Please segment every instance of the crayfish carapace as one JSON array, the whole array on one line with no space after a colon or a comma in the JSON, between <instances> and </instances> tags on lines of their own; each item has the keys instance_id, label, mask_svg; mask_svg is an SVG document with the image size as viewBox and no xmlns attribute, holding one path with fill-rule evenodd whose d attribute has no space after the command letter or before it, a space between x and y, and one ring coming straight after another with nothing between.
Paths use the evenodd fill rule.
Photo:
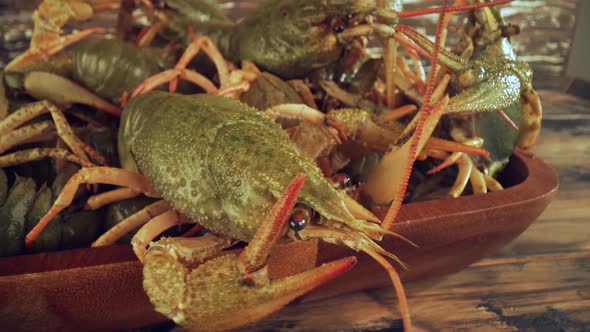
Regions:
<instances>
[{"instance_id":1,"label":"crayfish carapace","mask_svg":"<svg viewBox=\"0 0 590 332\"><path fill-rule=\"evenodd\" d=\"M469 72L472 63L455 70L453 59L443 47L448 12L482 9L508 1L466 4L462 1L430 11L441 14L434 43L423 42L408 29L396 25L399 17L430 12L396 13L377 1L281 1L275 1L239 23L201 22L193 24L196 33L208 36L193 36L187 26L182 26L179 40L192 40L187 50L175 66L144 81L133 91L123 110L118 139L120 160L123 168L87 167L72 176L50 210L27 236L29 244L56 214L70 204L79 185L103 183L125 187L127 197L143 194L160 200L140 210L97 240L97 244L107 244L138 225L143 225L132 241L134 250L144 265L144 286L156 309L190 330L216 330L236 328L253 322L279 309L296 297L351 268L357 260L352 257L344 258L308 272L278 280L268 280L266 264L273 246L283 238L295 241L317 239L367 253L385 267L397 291L405 329L412 327L403 289L394 269L384 257L398 259L378 245L383 236L396 236L390 229L400 209L415 160L429 156L451 160L469 153L481 153L479 140L457 139L464 146L430 139L440 119L457 100L448 96L447 85L461 80L455 72ZM387 105L391 106L396 72L390 67L399 62L391 51L395 46L394 40L403 44L411 54L424 54L433 59L428 79L421 87L416 87L419 108L406 109L404 114L418 111L400 132L386 137L392 141L377 166L369 175L363 191L374 203L391 206L383 222L344 192L333 188L313 159L308 156L271 117L275 116L302 117L321 127L332 141L344 140L347 126L338 124L338 113L326 115L307 105L284 104L272 106L266 114L233 99L249 89L263 73L248 70L248 59L264 70L284 77L301 78L313 70L339 61L346 46L369 33L385 40L385 74ZM165 238L152 242L163 231L180 223L197 223L209 232L193 239ZM187 68L192 58L203 50L217 69L218 86L208 78ZM173 91L178 79L189 80L209 94L182 95L151 90L168 81ZM240 255L219 253L237 240L249 243ZM515 95L527 90L527 79L519 69L497 75L516 76L522 86ZM121 191L102 194L99 204L119 199ZM164 26L171 23L170 16L152 7ZM239 314L227 319L228 310L239 307ZM243 62L240 70L225 59ZM467 102L464 110L480 111ZM341 118L345 119L363 119L364 115ZM471 176L460 172L461 182ZM267 31L278 25L277 35ZM471 81L472 86L486 81Z\"/></svg>"}]
</instances>

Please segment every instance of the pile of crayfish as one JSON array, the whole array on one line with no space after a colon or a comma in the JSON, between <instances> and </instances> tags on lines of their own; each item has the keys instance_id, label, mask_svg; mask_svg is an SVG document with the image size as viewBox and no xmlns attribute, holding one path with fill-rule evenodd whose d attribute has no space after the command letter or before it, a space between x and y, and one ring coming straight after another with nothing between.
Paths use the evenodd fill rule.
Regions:
<instances>
[{"instance_id":1,"label":"pile of crayfish","mask_svg":"<svg viewBox=\"0 0 590 332\"><path fill-rule=\"evenodd\" d=\"M510 0L443 0L438 7L403 12L401 1L355 0L270 0L235 23L228 18L214 0L120 1L44 0L34 13L34 28L29 49L5 66L0 87L0 216L1 255L92 245L103 246L127 239L144 267L144 287L155 309L190 330L227 330L256 322L312 289L352 268L357 260L352 255L303 273L269 281L266 263L276 243L316 239L367 253L386 269L396 290L405 329L412 326L401 282L386 257L404 264L377 244L385 236L401 236L390 231L402 203L466 194L481 194L504 189L497 178L516 146L525 149L533 145L540 131L541 105L531 83L533 71L513 54L509 37L520 32L517 26L504 23L497 8ZM69 22L90 20L99 10L119 13L115 31L107 34L102 26L65 34ZM403 23L405 17L439 14L435 39L429 39ZM239 255L220 252L240 242L248 243ZM231 308L239 308L230 319L225 318ZM385 209L387 213L378 217L375 211Z\"/></svg>"}]
</instances>

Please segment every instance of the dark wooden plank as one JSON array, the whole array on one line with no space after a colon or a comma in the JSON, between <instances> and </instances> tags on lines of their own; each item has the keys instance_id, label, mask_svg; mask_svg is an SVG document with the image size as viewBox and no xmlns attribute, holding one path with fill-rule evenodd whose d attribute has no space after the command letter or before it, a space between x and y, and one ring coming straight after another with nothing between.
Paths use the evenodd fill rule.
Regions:
<instances>
[{"instance_id":1,"label":"dark wooden plank","mask_svg":"<svg viewBox=\"0 0 590 332\"><path fill-rule=\"evenodd\" d=\"M484 266L475 266L443 279L409 284L407 288L413 321L419 331L489 331L493 330L514 331L526 330L537 331L587 331L590 323L590 252L576 255L535 258L513 262L488 260ZM319 301L294 304L252 327L242 331L270 330L275 331L309 331L313 330L332 331L401 331L395 299L392 288L381 288L370 291L353 293Z\"/></svg>"},{"instance_id":2,"label":"dark wooden plank","mask_svg":"<svg viewBox=\"0 0 590 332\"><path fill-rule=\"evenodd\" d=\"M589 222L590 184L590 101L558 93L547 91L540 91L544 109L543 128L538 143L531 150L539 157L555 168L560 177L560 188L554 200L546 211L542 214L537 222L533 225L517 240L502 250L501 255L506 256L518 256L532 254L544 254L566 252L574 252L580 250L590 250L590 226Z\"/></svg>"}]
</instances>

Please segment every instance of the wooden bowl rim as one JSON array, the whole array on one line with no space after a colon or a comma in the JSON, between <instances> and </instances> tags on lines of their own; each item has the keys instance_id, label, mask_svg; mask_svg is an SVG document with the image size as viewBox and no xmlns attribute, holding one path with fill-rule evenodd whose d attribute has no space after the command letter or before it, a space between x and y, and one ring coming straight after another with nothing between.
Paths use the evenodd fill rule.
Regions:
<instances>
[{"instance_id":1,"label":"wooden bowl rim","mask_svg":"<svg viewBox=\"0 0 590 332\"><path fill-rule=\"evenodd\" d=\"M462 196L458 198L443 198L436 200L404 204L401 209L396 224L409 223L417 223L440 217L440 210L429 208L432 206L441 202L445 202L445 216L449 216L457 214L481 212L485 210L491 210L507 208L534 200L553 195L557 190L559 185L559 179L555 171L547 164L527 151L517 151L512 155L510 163L516 163L525 168L521 171L526 172L526 177L520 182L501 191L491 192L484 194ZM470 210L465 210L465 206L469 206Z\"/></svg>"},{"instance_id":2,"label":"wooden bowl rim","mask_svg":"<svg viewBox=\"0 0 590 332\"><path fill-rule=\"evenodd\" d=\"M524 180L520 183L501 191L488 193L483 195L473 195L429 201L411 203L403 205L394 228L412 223L413 227L420 223L426 223L441 216L440 209L431 208L443 200L446 212L444 216L451 216L457 214L481 212L488 210L502 209L552 195L556 192L559 182L558 176L552 168L528 152L524 151L517 151L512 157L511 163L515 163L520 167L526 167L520 171L526 173ZM104 247L92 248L84 248L5 257L0 257L0 277L6 276L45 272L127 262L136 260L130 245L113 245ZM85 259L69 259L73 257L81 257ZM467 205L470 210L464 210Z\"/></svg>"}]
</instances>

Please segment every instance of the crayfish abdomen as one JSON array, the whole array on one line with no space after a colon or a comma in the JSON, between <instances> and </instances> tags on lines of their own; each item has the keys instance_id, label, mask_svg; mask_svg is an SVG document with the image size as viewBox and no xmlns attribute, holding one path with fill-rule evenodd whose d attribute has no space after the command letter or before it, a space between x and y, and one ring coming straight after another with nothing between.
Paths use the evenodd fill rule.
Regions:
<instances>
[{"instance_id":1,"label":"crayfish abdomen","mask_svg":"<svg viewBox=\"0 0 590 332\"><path fill-rule=\"evenodd\" d=\"M255 233L261 220L293 177L300 173L306 173L309 177L301 192L299 201L309 206L326 218L344 222L354 222L354 218L347 209L343 201L342 194L331 187L313 161L304 156L281 128L267 117L242 103L222 96L201 94L188 96L182 96L159 92L152 92L132 99L125 109L119 134L119 147L122 163L128 170L134 170L134 163L141 173L151 180L156 191L178 211L209 229L248 242Z\"/></svg>"},{"instance_id":2,"label":"crayfish abdomen","mask_svg":"<svg viewBox=\"0 0 590 332\"><path fill-rule=\"evenodd\" d=\"M96 38L89 38L78 43L72 50L72 75L75 81L80 82L100 96L112 100L118 100L124 90L130 91L146 78L157 73L170 66L165 57L158 56L156 49L140 48L132 44L118 39Z\"/></svg>"}]
</instances>

